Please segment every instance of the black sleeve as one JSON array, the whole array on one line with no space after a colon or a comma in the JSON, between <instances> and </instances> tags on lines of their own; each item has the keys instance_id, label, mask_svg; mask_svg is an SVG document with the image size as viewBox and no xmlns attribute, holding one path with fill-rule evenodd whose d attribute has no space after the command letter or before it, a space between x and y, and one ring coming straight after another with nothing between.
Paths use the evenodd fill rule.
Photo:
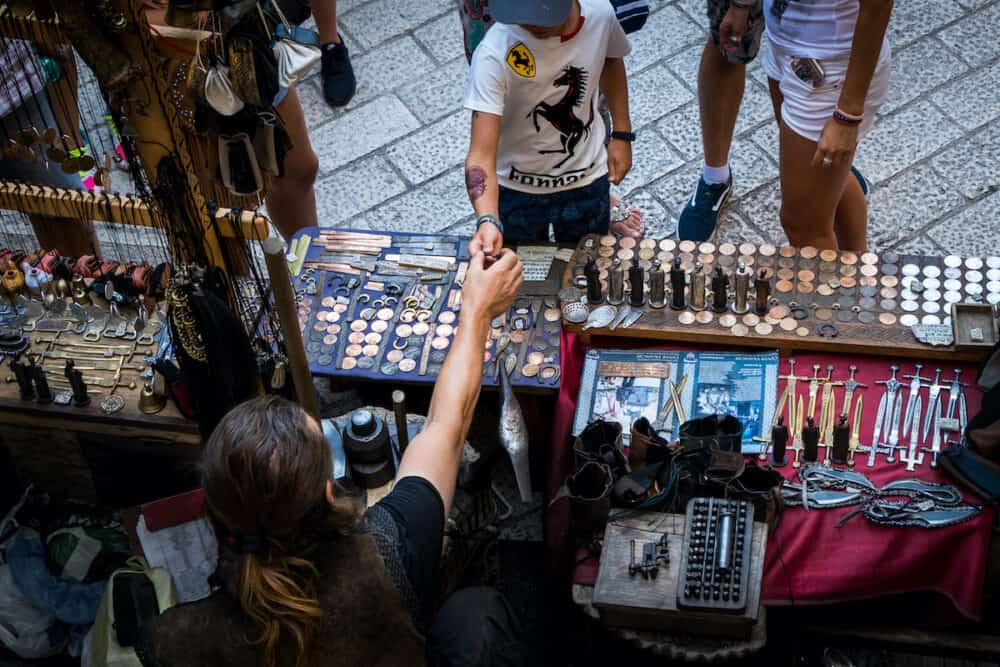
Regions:
<instances>
[{"instance_id":1,"label":"black sleeve","mask_svg":"<svg viewBox=\"0 0 1000 667\"><path fill-rule=\"evenodd\" d=\"M418 600L426 608L437 596L437 575L441 553L444 527L444 505L439 493L430 482L420 477L410 476L399 480L390 493L377 504L388 512L398 527L401 541L400 550L404 568Z\"/></svg>"}]
</instances>

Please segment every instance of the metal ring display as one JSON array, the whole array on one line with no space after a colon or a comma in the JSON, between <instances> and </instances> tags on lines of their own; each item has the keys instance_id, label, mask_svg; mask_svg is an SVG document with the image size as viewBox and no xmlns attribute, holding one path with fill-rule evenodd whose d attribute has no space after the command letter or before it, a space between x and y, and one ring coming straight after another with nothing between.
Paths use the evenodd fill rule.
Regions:
<instances>
[{"instance_id":1,"label":"metal ring display","mask_svg":"<svg viewBox=\"0 0 1000 667\"><path fill-rule=\"evenodd\" d=\"M416 318L418 322L427 322L431 317L431 311L427 310L421 310L417 312Z\"/></svg>"},{"instance_id":2,"label":"metal ring display","mask_svg":"<svg viewBox=\"0 0 1000 667\"><path fill-rule=\"evenodd\" d=\"M400 302L396 296L387 296L384 300L386 306L395 307Z\"/></svg>"},{"instance_id":3,"label":"metal ring display","mask_svg":"<svg viewBox=\"0 0 1000 667\"><path fill-rule=\"evenodd\" d=\"M808 318L809 314L807 309L796 306L790 310L790 313L795 320L800 321Z\"/></svg>"},{"instance_id":4,"label":"metal ring display","mask_svg":"<svg viewBox=\"0 0 1000 667\"><path fill-rule=\"evenodd\" d=\"M414 296L408 296L403 301L404 305L411 309L415 309L420 303L418 298Z\"/></svg>"},{"instance_id":5,"label":"metal ring display","mask_svg":"<svg viewBox=\"0 0 1000 667\"><path fill-rule=\"evenodd\" d=\"M337 297L342 296L346 298L349 298L351 290L345 286L337 287L334 292L334 296Z\"/></svg>"},{"instance_id":6,"label":"metal ring display","mask_svg":"<svg viewBox=\"0 0 1000 667\"><path fill-rule=\"evenodd\" d=\"M363 293L357 297L358 303L363 304L368 304L371 300L370 295Z\"/></svg>"},{"instance_id":7,"label":"metal ring display","mask_svg":"<svg viewBox=\"0 0 1000 667\"><path fill-rule=\"evenodd\" d=\"M392 345L393 349L402 350L406 348L408 343L407 339L403 338L397 338Z\"/></svg>"},{"instance_id":8,"label":"metal ring display","mask_svg":"<svg viewBox=\"0 0 1000 667\"><path fill-rule=\"evenodd\" d=\"M816 330L816 334L822 337L836 338L839 334L839 329L832 323L827 322L819 325Z\"/></svg>"},{"instance_id":9,"label":"metal ring display","mask_svg":"<svg viewBox=\"0 0 1000 667\"><path fill-rule=\"evenodd\" d=\"M403 289L399 284L395 283L388 283L385 287L385 293L390 296L397 296L402 294Z\"/></svg>"}]
</instances>

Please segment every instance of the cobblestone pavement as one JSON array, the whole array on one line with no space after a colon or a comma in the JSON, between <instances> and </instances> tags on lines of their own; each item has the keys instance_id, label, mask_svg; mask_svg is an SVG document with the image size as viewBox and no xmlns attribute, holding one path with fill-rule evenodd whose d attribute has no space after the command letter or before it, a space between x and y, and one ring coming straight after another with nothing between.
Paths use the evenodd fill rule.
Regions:
<instances>
[{"instance_id":1,"label":"cobblestone pavement","mask_svg":"<svg viewBox=\"0 0 1000 667\"><path fill-rule=\"evenodd\" d=\"M317 191L321 225L392 230L470 232L472 212L464 190L462 168L468 137L469 114L461 108L467 70L455 0L339 0L341 30L350 49L359 82L358 95L345 110L333 111L324 103L317 75L299 89L321 165ZM1000 247L1000 68L1000 55L989 27L1000 25L1000 0L908 0L896 3L889 30L895 58L890 96L872 133L862 142L856 164L875 185L870 200L870 243L878 249L892 247L919 253L985 254ZM662 234L695 184L702 157L696 97L696 70L706 35L704 0L651 0L655 10L643 30L632 36L633 52L627 59L633 124L638 129L633 171L617 191L642 208L651 235ZM778 222L777 134L763 72L756 63L751 67L732 152L736 195L719 230L720 239L781 242L785 239Z\"/></svg>"}]
</instances>

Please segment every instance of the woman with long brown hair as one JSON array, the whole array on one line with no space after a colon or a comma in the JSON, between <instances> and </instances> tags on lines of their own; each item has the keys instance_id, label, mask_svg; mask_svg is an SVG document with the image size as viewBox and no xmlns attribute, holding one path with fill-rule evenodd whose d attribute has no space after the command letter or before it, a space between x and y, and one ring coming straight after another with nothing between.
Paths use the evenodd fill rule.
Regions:
<instances>
[{"instance_id":1,"label":"woman with long brown hair","mask_svg":"<svg viewBox=\"0 0 1000 667\"><path fill-rule=\"evenodd\" d=\"M437 597L436 579L445 519L452 503L462 447L479 393L483 347L493 317L509 309L521 279L521 264L509 249L487 270L482 253L472 258L464 286L460 327L436 384L424 430L411 442L402 459L393 492L362 515L360 507L340 497L332 481L332 453L318 423L299 406L277 397L254 399L236 407L223 418L204 447L203 473L208 512L219 540L218 590L206 599L167 610L144 630L136 652L146 667L257 665L275 666L354 666L519 664L512 613L497 592L486 589L459 592L441 608L436 623L428 624L431 601Z\"/></svg>"}]
</instances>

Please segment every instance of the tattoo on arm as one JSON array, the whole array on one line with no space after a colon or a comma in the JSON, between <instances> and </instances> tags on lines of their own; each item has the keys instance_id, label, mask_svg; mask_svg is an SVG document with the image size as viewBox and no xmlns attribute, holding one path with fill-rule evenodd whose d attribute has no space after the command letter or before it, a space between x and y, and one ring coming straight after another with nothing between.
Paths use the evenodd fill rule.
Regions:
<instances>
[{"instance_id":1,"label":"tattoo on arm","mask_svg":"<svg viewBox=\"0 0 1000 667\"><path fill-rule=\"evenodd\" d=\"M487 176L485 170L478 166L472 166L466 170L465 176L466 180L466 186L469 196L472 201L476 201L485 194L487 187Z\"/></svg>"}]
</instances>

